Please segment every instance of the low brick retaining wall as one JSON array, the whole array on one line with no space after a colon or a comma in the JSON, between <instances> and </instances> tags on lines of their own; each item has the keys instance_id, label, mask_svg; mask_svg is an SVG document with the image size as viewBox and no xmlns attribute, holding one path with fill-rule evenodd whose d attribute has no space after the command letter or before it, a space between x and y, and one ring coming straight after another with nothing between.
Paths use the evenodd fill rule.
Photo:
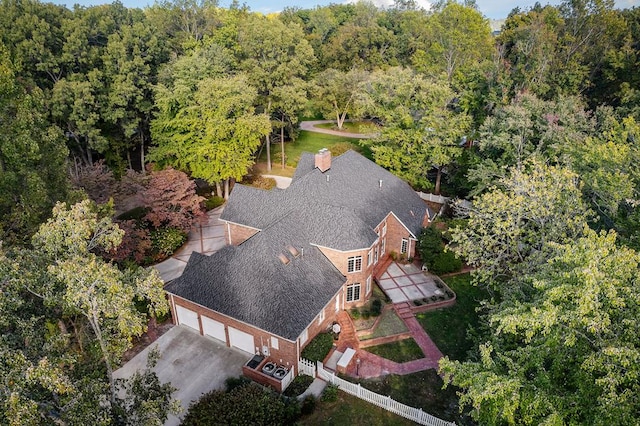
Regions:
<instances>
[{"instance_id":1,"label":"low brick retaining wall","mask_svg":"<svg viewBox=\"0 0 640 426\"><path fill-rule=\"evenodd\" d=\"M411 332L408 331L403 333L387 336L364 340L360 340L360 348L364 348L376 346L388 343L391 343L410 338L414 337Z\"/></svg>"}]
</instances>

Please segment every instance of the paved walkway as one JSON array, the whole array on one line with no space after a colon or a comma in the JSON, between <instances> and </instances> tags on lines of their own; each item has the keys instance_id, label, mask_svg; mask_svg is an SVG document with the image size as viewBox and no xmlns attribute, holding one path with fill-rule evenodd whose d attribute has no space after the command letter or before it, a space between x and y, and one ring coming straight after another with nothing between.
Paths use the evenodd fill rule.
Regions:
<instances>
[{"instance_id":1,"label":"paved walkway","mask_svg":"<svg viewBox=\"0 0 640 426\"><path fill-rule=\"evenodd\" d=\"M378 279L380 287L384 291L394 304L436 296L444 294L442 290L437 287L436 278L432 275L420 270L415 264L400 264L393 261Z\"/></svg>"},{"instance_id":2,"label":"paved walkway","mask_svg":"<svg viewBox=\"0 0 640 426\"><path fill-rule=\"evenodd\" d=\"M381 357L359 348L360 343L355 333L355 328L347 312L342 310L337 317L341 327L341 331L337 345L336 351L344 352L346 348L350 347L356 350L355 362L351 362L347 368L346 373L352 377L373 378L393 374L403 375L431 369L438 369L438 364L443 355L422 327L413 314L400 316L410 332L413 338L425 354L424 358L403 363L398 363Z\"/></svg>"},{"instance_id":3,"label":"paved walkway","mask_svg":"<svg viewBox=\"0 0 640 426\"><path fill-rule=\"evenodd\" d=\"M292 181L292 178L275 175L263 174L262 177L269 178L273 178L276 182L276 187L280 189L285 189L289 187Z\"/></svg>"},{"instance_id":4,"label":"paved walkway","mask_svg":"<svg viewBox=\"0 0 640 426\"><path fill-rule=\"evenodd\" d=\"M181 275L191 255L195 251L206 255L210 255L216 252L226 245L224 229L224 223L219 220L225 206L221 206L208 212L207 213L207 219L201 223L196 224L193 229L189 232L187 242L168 259L154 266L158 271L164 282L167 283Z\"/></svg>"},{"instance_id":5,"label":"paved walkway","mask_svg":"<svg viewBox=\"0 0 640 426\"><path fill-rule=\"evenodd\" d=\"M300 124L300 129L302 130L325 134L339 136L347 138L362 139L369 139L378 136L377 134L365 134L348 132L321 128L315 127L316 125L330 123L335 123L335 120L318 120L314 121L302 121ZM350 122L354 120L346 120L346 122Z\"/></svg>"}]
</instances>

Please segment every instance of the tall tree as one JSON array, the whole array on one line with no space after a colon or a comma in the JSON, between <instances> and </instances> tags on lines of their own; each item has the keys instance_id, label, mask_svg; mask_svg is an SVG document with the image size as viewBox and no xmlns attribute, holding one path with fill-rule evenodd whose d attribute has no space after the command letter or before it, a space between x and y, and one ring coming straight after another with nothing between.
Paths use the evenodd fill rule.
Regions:
<instances>
[{"instance_id":1,"label":"tall tree","mask_svg":"<svg viewBox=\"0 0 640 426\"><path fill-rule=\"evenodd\" d=\"M328 68L315 77L314 84L312 88L313 98L313 102L316 108L323 114L326 119L335 119L338 129L342 129L344 122L348 116L356 111L356 100L361 86L369 77L369 73L358 69L353 69L347 72L340 71L332 68Z\"/></svg>"},{"instance_id":2,"label":"tall tree","mask_svg":"<svg viewBox=\"0 0 640 426\"><path fill-rule=\"evenodd\" d=\"M489 314L490 333L480 348L480 358L462 363L445 359L440 364L446 380L462 388L461 404L473 407L472 414L478 422L489 425L510 424L534 425L543 424L600 424L623 425L636 423L640 403L639 395L640 387L640 342L637 325L640 306L638 279L640 256L630 249L617 247L615 232L596 234L589 229L582 238L560 244L548 244L544 249L551 253L547 261L531 265L522 279L527 288L516 298L506 298L492 307Z\"/></svg>"},{"instance_id":3,"label":"tall tree","mask_svg":"<svg viewBox=\"0 0 640 426\"><path fill-rule=\"evenodd\" d=\"M314 60L313 50L306 40L300 27L296 24L286 25L279 19L254 15L248 15L246 20L240 22L238 33L240 62L239 67L246 72L249 82L258 90L257 104L262 112L270 117L279 111L280 119L287 114L286 110L291 111L292 101L289 97L302 98L306 92L302 80L308 75L310 67ZM270 133L266 138L268 171L271 167L270 152Z\"/></svg>"},{"instance_id":4,"label":"tall tree","mask_svg":"<svg viewBox=\"0 0 640 426\"><path fill-rule=\"evenodd\" d=\"M3 141L0 145L0 240L7 242L26 242L36 230L38 226L49 214L55 202L66 198L69 186L66 176L66 158L68 154L60 129L47 122L44 95L37 87L25 88L18 83L17 76L3 46L0 43L0 115L0 137Z\"/></svg>"},{"instance_id":5,"label":"tall tree","mask_svg":"<svg viewBox=\"0 0 640 426\"><path fill-rule=\"evenodd\" d=\"M435 190L439 194L443 169L462 153L462 149L459 145L461 139L469 130L471 122L470 117L462 111L456 111L452 103L455 97L454 93L445 82L429 81L411 70L402 68L392 68L388 70L373 73L369 83L363 85L360 103L367 115L377 117L382 120L383 124L379 137L369 142L377 163L387 168L413 185L424 188L431 185L427 178L427 172L434 166L437 170Z\"/></svg>"},{"instance_id":6,"label":"tall tree","mask_svg":"<svg viewBox=\"0 0 640 426\"><path fill-rule=\"evenodd\" d=\"M132 337L141 335L146 329L146 315L136 308L136 300L145 301L151 315L166 314L168 307L164 295L163 284L155 270L138 269L122 271L112 264L106 262L95 253L99 250L110 251L121 243L123 232L108 218L101 218L91 202L84 201L69 208L62 204L57 204L53 211L53 218L44 223L33 239L34 248L48 266L48 272L54 278L31 290L41 298L46 305L59 306L69 315L80 315L87 321L99 346L101 357L106 369L110 392L109 402L115 407L118 398L116 385L113 375L113 366L131 344Z\"/></svg>"},{"instance_id":7,"label":"tall tree","mask_svg":"<svg viewBox=\"0 0 640 426\"><path fill-rule=\"evenodd\" d=\"M477 280L500 290L503 298L511 291L518 293L518 289L509 281L525 273L533 267L544 262L548 255L545 251L549 243L565 243L581 236L591 216L583 203L577 175L569 170L530 160L521 168L511 168L508 176L498 181L491 190L474 199L467 228L457 228L452 231L451 249L477 269L476 274Z\"/></svg>"},{"instance_id":8,"label":"tall tree","mask_svg":"<svg viewBox=\"0 0 640 426\"><path fill-rule=\"evenodd\" d=\"M200 178L212 183L225 182L225 196L228 196L228 187L229 179L241 179L253 163L253 153L260 144L260 140L270 132L271 128L269 118L264 114L256 114L254 108L257 94L243 74L231 77L208 78L199 82L194 92L173 91L163 86L159 86L157 97L159 112L157 117L152 123L152 132L156 145L149 154L151 159L187 172L193 177Z\"/></svg>"}]
</instances>

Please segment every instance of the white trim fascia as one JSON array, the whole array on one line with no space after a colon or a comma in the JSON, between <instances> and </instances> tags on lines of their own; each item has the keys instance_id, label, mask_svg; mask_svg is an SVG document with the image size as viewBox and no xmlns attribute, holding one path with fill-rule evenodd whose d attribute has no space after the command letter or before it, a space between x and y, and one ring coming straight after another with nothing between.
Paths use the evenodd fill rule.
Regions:
<instances>
[{"instance_id":1,"label":"white trim fascia","mask_svg":"<svg viewBox=\"0 0 640 426\"><path fill-rule=\"evenodd\" d=\"M222 316L238 322L271 335L282 339L291 343L296 343L296 342L274 333L263 329L259 327L252 324L247 323L244 321L231 317L230 316L214 310L198 303L181 297L181 296L171 293L167 291L167 293L173 297L176 297L198 306ZM229 324L224 324L227 326Z\"/></svg>"},{"instance_id":2,"label":"white trim fascia","mask_svg":"<svg viewBox=\"0 0 640 426\"><path fill-rule=\"evenodd\" d=\"M315 247L322 248L342 253L349 253L361 251L367 251L371 248L377 243L378 239L376 239L376 241L371 245L373 246L362 248L349 250L345 251L332 248L320 245L319 244L309 243L310 245Z\"/></svg>"},{"instance_id":3,"label":"white trim fascia","mask_svg":"<svg viewBox=\"0 0 640 426\"><path fill-rule=\"evenodd\" d=\"M219 219L219 220L228 224L232 224L252 229L258 231L262 231L262 229L256 228L248 225L242 224L227 220L221 219Z\"/></svg>"},{"instance_id":4,"label":"white trim fascia","mask_svg":"<svg viewBox=\"0 0 640 426\"><path fill-rule=\"evenodd\" d=\"M417 239L417 238L400 219L392 212L389 213L394 216L399 223L408 231L411 237L413 237L413 239Z\"/></svg>"}]
</instances>

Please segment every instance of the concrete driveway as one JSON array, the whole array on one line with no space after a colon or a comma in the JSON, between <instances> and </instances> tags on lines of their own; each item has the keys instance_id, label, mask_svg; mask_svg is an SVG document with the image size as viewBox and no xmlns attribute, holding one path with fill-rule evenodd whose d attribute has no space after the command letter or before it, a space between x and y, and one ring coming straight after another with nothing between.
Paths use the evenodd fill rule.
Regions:
<instances>
[{"instance_id":1,"label":"concrete driveway","mask_svg":"<svg viewBox=\"0 0 640 426\"><path fill-rule=\"evenodd\" d=\"M179 425L191 402L198 400L203 394L216 389L223 389L226 379L230 377L237 377L242 374L241 367L250 359L251 355L236 349L227 348L224 344L219 343L213 338L202 336L196 331L184 326L174 326L151 345L146 348L113 374L117 378L126 378L131 376L135 371L146 368L147 355L152 348L157 346L161 356L154 370L162 383L169 382L177 389L173 397L181 400L184 411L180 416L170 416L164 426L174 426Z\"/></svg>"}]
</instances>

